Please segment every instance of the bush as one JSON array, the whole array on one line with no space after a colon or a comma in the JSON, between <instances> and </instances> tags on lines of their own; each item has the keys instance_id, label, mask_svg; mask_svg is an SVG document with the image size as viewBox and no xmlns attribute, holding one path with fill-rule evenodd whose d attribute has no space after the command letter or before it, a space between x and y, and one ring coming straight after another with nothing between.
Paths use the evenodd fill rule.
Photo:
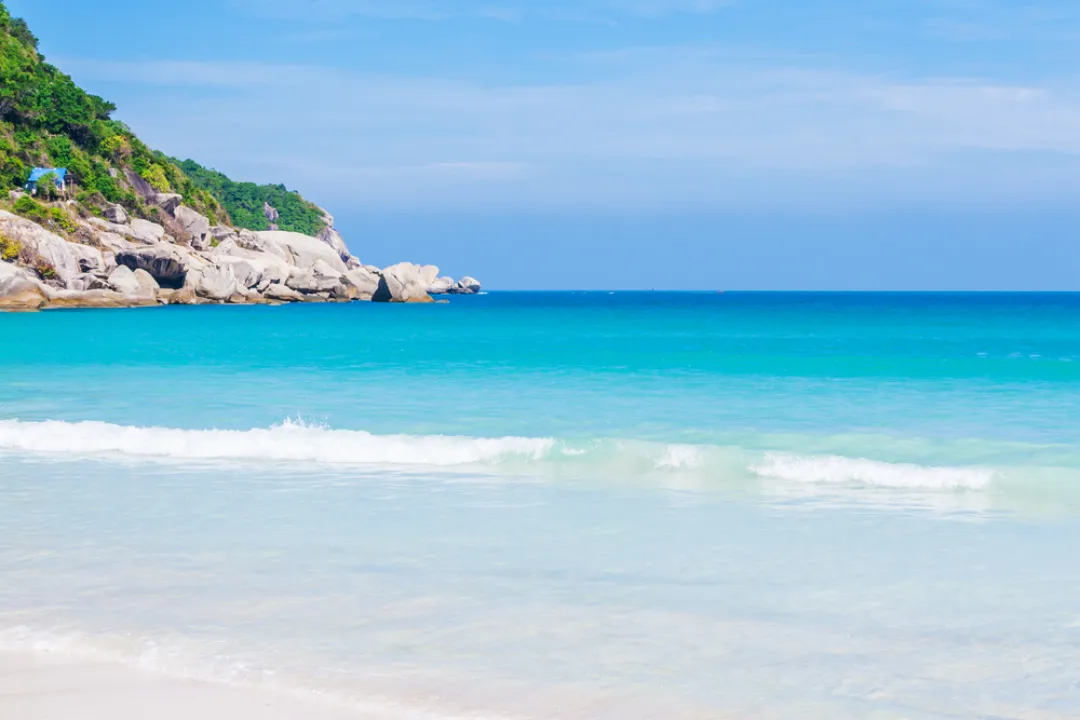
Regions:
<instances>
[{"instance_id":1,"label":"bush","mask_svg":"<svg viewBox=\"0 0 1080 720\"><path fill-rule=\"evenodd\" d=\"M171 187L164 170L159 164L152 164L140 172L141 177L147 181L153 188L159 192L171 192Z\"/></svg>"},{"instance_id":2,"label":"bush","mask_svg":"<svg viewBox=\"0 0 1080 720\"><path fill-rule=\"evenodd\" d=\"M31 197L23 195L14 203L14 211L25 218L44 226L61 230L66 233L76 232L78 226L64 210L58 207L45 207Z\"/></svg>"},{"instance_id":3,"label":"bush","mask_svg":"<svg viewBox=\"0 0 1080 720\"><path fill-rule=\"evenodd\" d=\"M18 259L23 248L19 242L0 234L0 260L9 262L13 262Z\"/></svg>"}]
</instances>

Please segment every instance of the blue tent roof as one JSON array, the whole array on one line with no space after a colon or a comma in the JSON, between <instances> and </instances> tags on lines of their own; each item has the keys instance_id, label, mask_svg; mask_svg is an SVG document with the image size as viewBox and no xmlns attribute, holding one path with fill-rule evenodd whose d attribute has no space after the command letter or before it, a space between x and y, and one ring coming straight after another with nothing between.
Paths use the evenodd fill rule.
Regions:
<instances>
[{"instance_id":1,"label":"blue tent roof","mask_svg":"<svg viewBox=\"0 0 1080 720\"><path fill-rule=\"evenodd\" d=\"M54 173L61 181L65 180L67 173L67 169L61 168L34 168L31 172L28 182L28 184L34 184L42 177L50 173Z\"/></svg>"}]
</instances>

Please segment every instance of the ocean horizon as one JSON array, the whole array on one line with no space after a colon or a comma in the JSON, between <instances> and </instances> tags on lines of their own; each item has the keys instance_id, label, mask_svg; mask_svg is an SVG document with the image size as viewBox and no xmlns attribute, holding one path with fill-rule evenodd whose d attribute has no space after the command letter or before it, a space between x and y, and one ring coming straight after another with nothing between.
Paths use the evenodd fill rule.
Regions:
<instances>
[{"instance_id":1,"label":"ocean horizon","mask_svg":"<svg viewBox=\"0 0 1080 720\"><path fill-rule=\"evenodd\" d=\"M1079 713L1080 615L1075 606L1080 500L1080 293L593 291L487 291L442 305L302 304L0 314L0 529L0 650L40 652L130 666L155 674L313 697L368 717L467 718L788 718L811 719L1075 718Z\"/></svg>"}]
</instances>

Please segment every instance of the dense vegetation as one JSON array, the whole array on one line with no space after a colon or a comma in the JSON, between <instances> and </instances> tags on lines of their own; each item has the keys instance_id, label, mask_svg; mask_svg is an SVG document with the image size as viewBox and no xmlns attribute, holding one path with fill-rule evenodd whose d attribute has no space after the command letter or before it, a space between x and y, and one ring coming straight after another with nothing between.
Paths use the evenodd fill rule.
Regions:
<instances>
[{"instance_id":1,"label":"dense vegetation","mask_svg":"<svg viewBox=\"0 0 1080 720\"><path fill-rule=\"evenodd\" d=\"M8 190L23 187L33 167L66 167L75 175L79 200L88 206L119 202L136 215L152 218L158 209L147 206L134 187L140 177L157 192L182 194L184 204L207 216L211 221L259 230L269 228L262 204L269 201L282 215L277 223L281 228L315 235L323 226L320 213L299 195L280 186L257 186L251 183L236 183L191 161L181 164L143 144L126 125L111 118L115 105L78 87L70 77L46 62L38 51L38 41L22 19L13 18L0 0L0 199L4 199Z\"/></svg>"},{"instance_id":2,"label":"dense vegetation","mask_svg":"<svg viewBox=\"0 0 1080 720\"><path fill-rule=\"evenodd\" d=\"M279 218L274 222L282 229L313 235L318 234L325 226L322 213L315 205L303 199L298 193L287 190L284 185L259 185L249 182L235 182L219 172L206 168L191 160L175 161L185 174L196 185L219 199L237 226L255 230L269 230L270 222L264 212L264 204L268 204L278 210Z\"/></svg>"}]
</instances>

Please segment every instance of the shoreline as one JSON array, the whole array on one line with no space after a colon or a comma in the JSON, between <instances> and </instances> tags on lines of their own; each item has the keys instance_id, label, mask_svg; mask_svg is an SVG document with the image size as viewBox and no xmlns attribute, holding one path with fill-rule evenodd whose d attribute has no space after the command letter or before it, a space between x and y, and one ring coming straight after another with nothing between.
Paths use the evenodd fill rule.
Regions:
<instances>
[{"instance_id":1,"label":"shoreline","mask_svg":"<svg viewBox=\"0 0 1080 720\"><path fill-rule=\"evenodd\" d=\"M403 717L400 710L383 713L347 708L267 688L248 687L172 677L120 664L29 650L0 650L0 717L16 719L29 718L36 720L141 720L150 717L160 720L233 720L240 718L247 720L379 720Z\"/></svg>"}]
</instances>

